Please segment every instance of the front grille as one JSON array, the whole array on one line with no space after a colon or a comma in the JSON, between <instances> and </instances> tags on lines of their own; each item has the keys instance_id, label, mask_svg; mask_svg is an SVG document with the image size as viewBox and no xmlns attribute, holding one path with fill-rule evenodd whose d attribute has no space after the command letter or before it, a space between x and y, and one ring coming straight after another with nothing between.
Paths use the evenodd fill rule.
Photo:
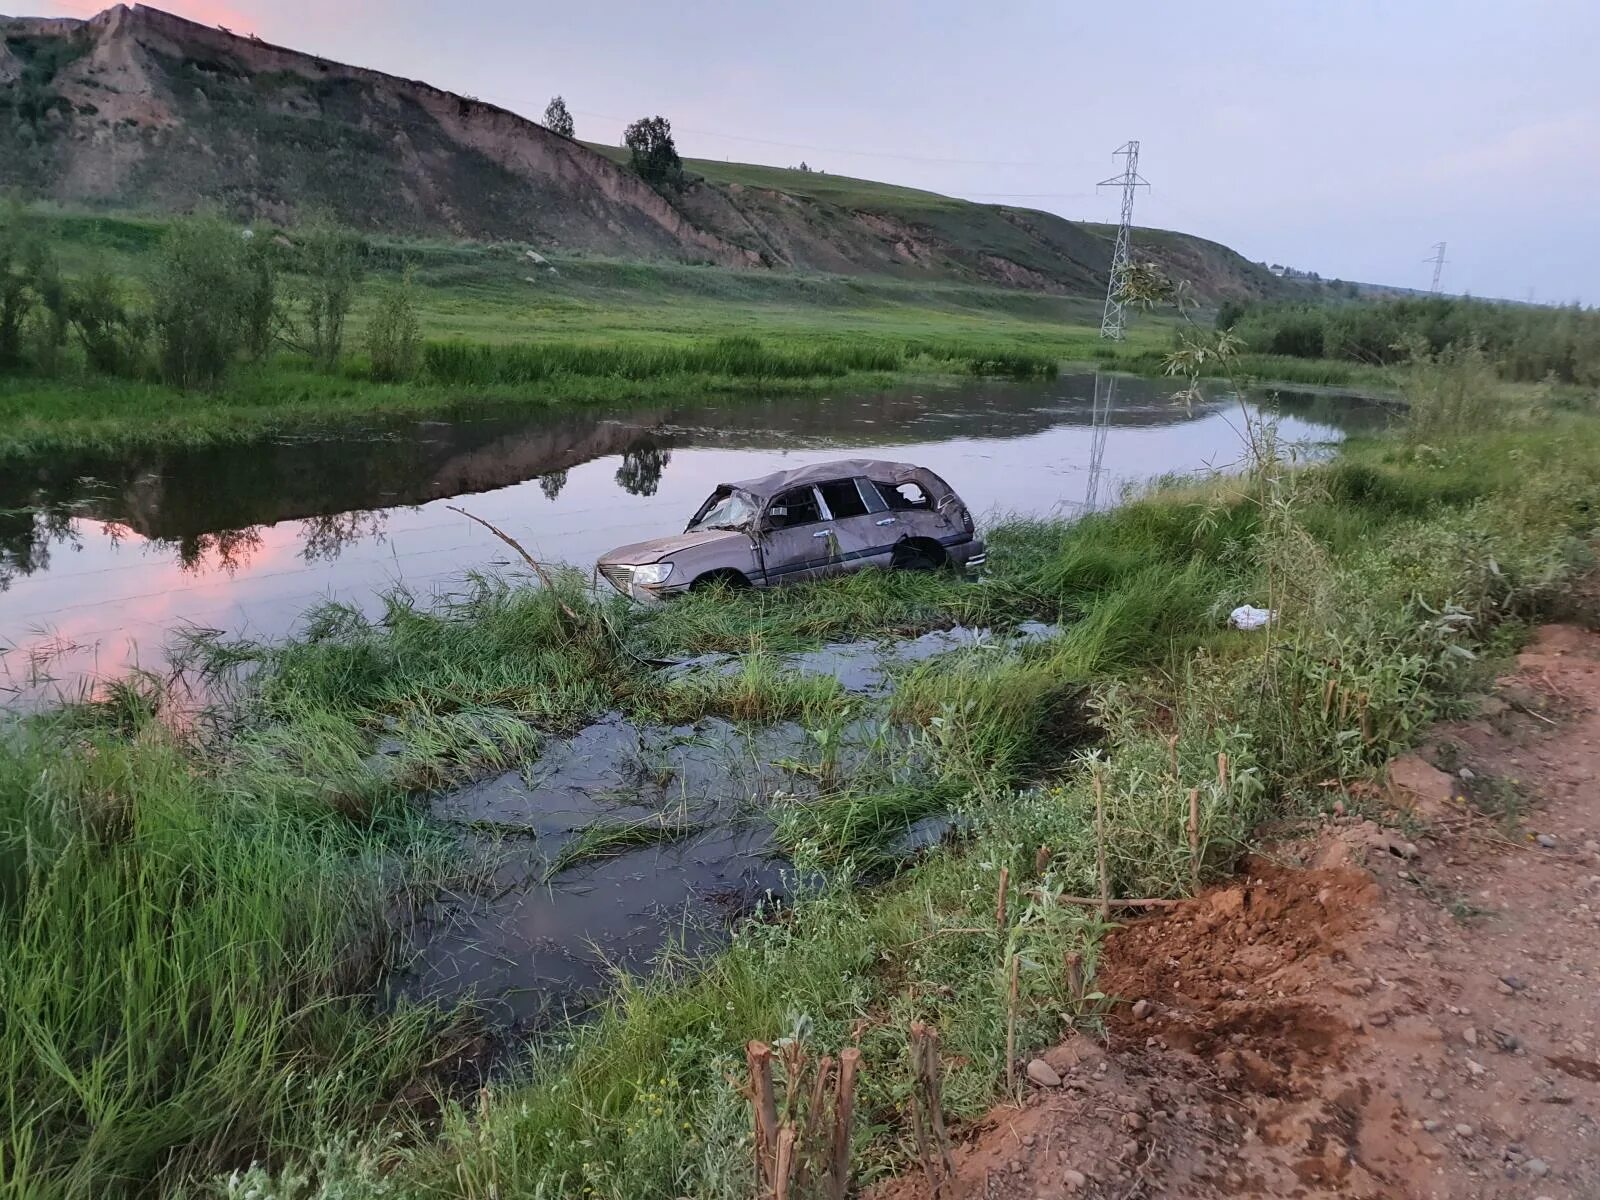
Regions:
<instances>
[{"instance_id":1,"label":"front grille","mask_svg":"<svg viewBox=\"0 0 1600 1200\"><path fill-rule=\"evenodd\" d=\"M610 565L603 565L598 568L602 576L615 588L624 595L631 595L632 572L627 566Z\"/></svg>"}]
</instances>

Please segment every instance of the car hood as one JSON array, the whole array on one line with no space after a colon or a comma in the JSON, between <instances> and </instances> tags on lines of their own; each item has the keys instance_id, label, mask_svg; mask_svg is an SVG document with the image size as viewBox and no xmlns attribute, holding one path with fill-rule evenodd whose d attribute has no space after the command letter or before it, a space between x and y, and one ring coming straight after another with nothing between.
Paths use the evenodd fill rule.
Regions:
<instances>
[{"instance_id":1,"label":"car hood","mask_svg":"<svg viewBox=\"0 0 1600 1200\"><path fill-rule=\"evenodd\" d=\"M678 552L719 542L749 545L749 535L741 531L731 530L703 530L662 537L618 547L600 556L598 563L639 565L653 563Z\"/></svg>"}]
</instances>

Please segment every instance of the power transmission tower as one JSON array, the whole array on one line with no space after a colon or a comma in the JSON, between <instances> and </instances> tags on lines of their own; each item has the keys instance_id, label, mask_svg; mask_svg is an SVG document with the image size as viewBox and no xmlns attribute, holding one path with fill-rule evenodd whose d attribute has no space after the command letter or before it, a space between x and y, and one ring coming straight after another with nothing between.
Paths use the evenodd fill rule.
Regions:
<instances>
[{"instance_id":1,"label":"power transmission tower","mask_svg":"<svg viewBox=\"0 0 1600 1200\"><path fill-rule=\"evenodd\" d=\"M1442 268L1447 262L1445 257L1446 243L1443 241L1433 244L1435 255L1422 261L1426 263L1433 262L1434 268L1430 292L1437 295L1440 291Z\"/></svg>"},{"instance_id":2,"label":"power transmission tower","mask_svg":"<svg viewBox=\"0 0 1600 1200\"><path fill-rule=\"evenodd\" d=\"M1120 341L1124 336L1124 302L1122 298L1123 283L1130 265L1131 231L1134 200L1137 188L1150 185L1137 174L1140 141L1130 140L1112 154L1126 157L1125 171L1120 175L1101 182L1097 187L1122 186L1121 218L1111 263L1107 296L1102 321L1101 338Z\"/></svg>"},{"instance_id":3,"label":"power transmission tower","mask_svg":"<svg viewBox=\"0 0 1600 1200\"><path fill-rule=\"evenodd\" d=\"M1095 376L1092 415L1091 454L1083 512L1087 514L1098 510L1101 502L1103 471L1103 461L1115 391L1116 376L1097 372Z\"/></svg>"}]
</instances>

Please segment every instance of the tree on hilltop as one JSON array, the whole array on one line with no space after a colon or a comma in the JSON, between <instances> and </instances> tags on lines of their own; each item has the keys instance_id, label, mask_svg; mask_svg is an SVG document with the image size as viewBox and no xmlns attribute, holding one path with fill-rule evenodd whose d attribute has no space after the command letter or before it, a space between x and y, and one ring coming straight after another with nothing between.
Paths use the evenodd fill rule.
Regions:
<instances>
[{"instance_id":1,"label":"tree on hilltop","mask_svg":"<svg viewBox=\"0 0 1600 1200\"><path fill-rule=\"evenodd\" d=\"M543 124L550 131L566 138L573 138L575 125L571 114L562 96L557 95L548 104L544 114Z\"/></svg>"},{"instance_id":2,"label":"tree on hilltop","mask_svg":"<svg viewBox=\"0 0 1600 1200\"><path fill-rule=\"evenodd\" d=\"M681 186L683 177L682 164L672 137L670 121L658 115L650 118L642 118L629 125L624 134L623 143L630 150L632 166L642 179L656 186L667 184Z\"/></svg>"}]
</instances>

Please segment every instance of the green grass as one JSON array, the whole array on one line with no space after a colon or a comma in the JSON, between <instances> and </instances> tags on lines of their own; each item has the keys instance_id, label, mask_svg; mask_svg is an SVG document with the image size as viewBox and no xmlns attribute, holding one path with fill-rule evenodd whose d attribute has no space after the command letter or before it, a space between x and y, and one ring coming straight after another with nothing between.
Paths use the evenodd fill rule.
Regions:
<instances>
[{"instance_id":1,"label":"green grass","mask_svg":"<svg viewBox=\"0 0 1600 1200\"><path fill-rule=\"evenodd\" d=\"M71 448L99 448L240 439L321 422L389 415L418 416L525 407L865 387L942 375L1044 376L1060 363L1104 356L1095 300L965 284L556 257L543 267L527 260L520 245L379 238L368 245L369 276L350 319L344 368L331 376L282 351L264 366L239 366L215 393L182 393L155 383L88 373L70 344L61 374L0 376L0 458ZM48 242L69 277L101 269L120 277L136 298L156 271L164 222L126 218L47 215L40 218ZM429 369L407 384L379 384L369 379L363 341L380 282L395 280L411 269ZM1166 341L1166 323L1143 321L1111 357L1156 351Z\"/></svg>"},{"instance_id":2,"label":"green grass","mask_svg":"<svg viewBox=\"0 0 1600 1200\"><path fill-rule=\"evenodd\" d=\"M751 1193L746 1114L725 1081L748 1040L800 1032L819 1053L858 1039L866 1059L856 1162L863 1181L906 1161L905 1031L911 1019L937 1022L950 1066L946 1105L955 1119L982 1111L1002 1088L1008 956L1024 956L1019 1045L1025 1053L1062 1032L1061 1013L1085 1021L1058 968L1069 949L1094 960L1093 917L1047 897L1095 889L1094 779L1105 799L1110 884L1119 894L1172 895L1231 867L1262 818L1326 803L1328 781L1359 782L1482 683L1496 630L1536 618L1560 593L1600 528L1600 420L1534 404L1490 429L1458 429L1464 407L1448 406L1431 438L1354 440L1332 464L1157 489L1122 508L1077 523L1017 522L992 531L991 579L870 573L773 592L693 597L651 612L593 599L569 576L547 591L482 583L439 612L396 597L378 622L330 605L285 646L200 645L196 656L217 673L248 667L226 723L180 736L161 727L154 693L129 685L104 704L31 719L0 743L0 996L6 1184L30 1197L182 1189L217 1175L223 1195L291 1196L293 1175L310 1172L328 1193L463 1196L739 1197ZM798 719L825 737L854 711L833 680L796 679L775 656L800 646L964 624L1002 629L1024 617L1062 622L1061 638L1010 653L978 648L901 673L889 703L912 739L920 783L878 766L825 780L820 800L778 805L780 837L833 885L775 919L743 926L724 953L630 981L586 1023L528 1047L510 1076L471 1096L443 1074L465 1016L408 1011L382 1017L370 1005L388 955L385 912L454 869L406 799L415 791L525 761L545 739L617 707L681 722L715 711L746 720ZM964 819L965 845L933 851L885 884L853 886L921 815L955 810ZM716 649L746 655L738 675L664 685L631 655ZM1226 631L1226 611L1247 600L1283 611L1270 635ZM585 851L669 831L603 827ZM1198 857L1183 832L1191 788L1201 799ZM994 920L1000 868L1012 880L1005 923ZM442 1113L415 1098L429 1081L442 1093ZM374 756L382 737L399 737L404 754Z\"/></svg>"},{"instance_id":3,"label":"green grass","mask_svg":"<svg viewBox=\"0 0 1600 1200\"><path fill-rule=\"evenodd\" d=\"M687 820L664 814L631 822L599 823L589 826L563 847L547 866L544 879L548 881L578 863L618 855L638 847L680 840L694 834L700 828Z\"/></svg>"}]
</instances>

